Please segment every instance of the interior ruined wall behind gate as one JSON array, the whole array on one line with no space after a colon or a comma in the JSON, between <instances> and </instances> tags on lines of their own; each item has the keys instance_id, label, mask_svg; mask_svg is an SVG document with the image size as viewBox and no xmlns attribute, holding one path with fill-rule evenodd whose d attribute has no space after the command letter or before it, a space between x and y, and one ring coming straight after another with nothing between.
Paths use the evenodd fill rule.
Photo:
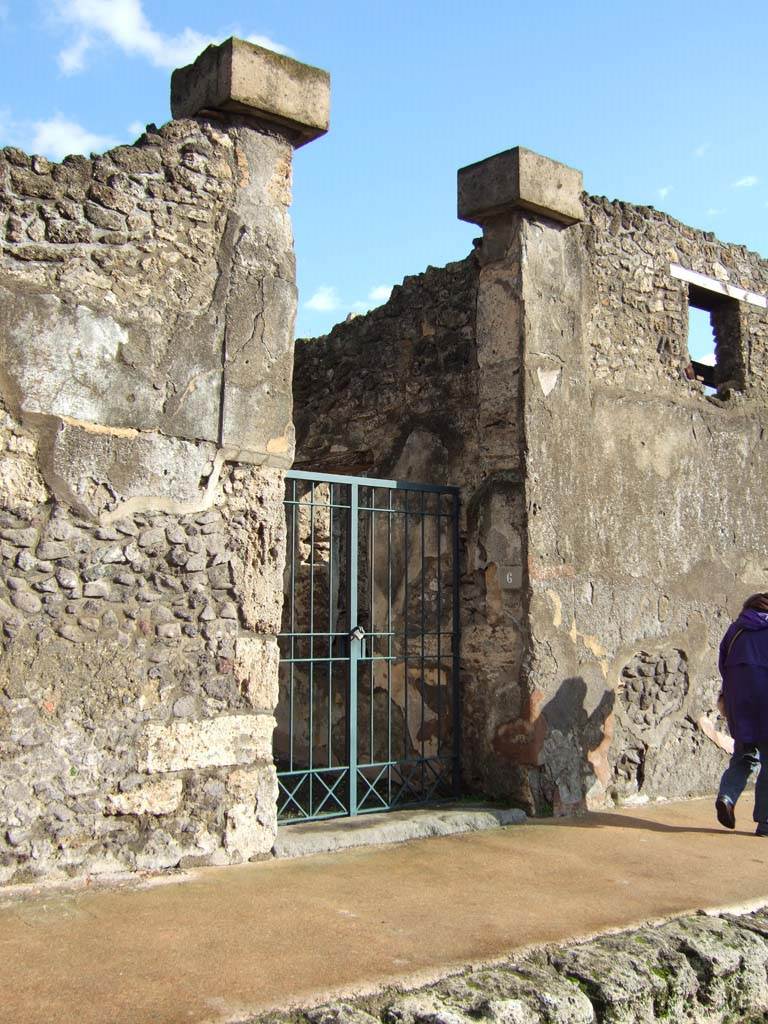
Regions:
<instances>
[{"instance_id":1,"label":"interior ruined wall behind gate","mask_svg":"<svg viewBox=\"0 0 768 1024\"><path fill-rule=\"evenodd\" d=\"M478 313L478 282L485 276L493 277L501 295L507 291L506 269L482 267L474 254L463 261L407 278L386 304L368 314L339 325L323 338L297 341L294 377L294 416L297 434L297 468L462 486L461 541L461 674L463 775L467 790L523 800L526 770L498 759L493 748L498 725L523 713L519 682L525 642L522 624L523 513L519 442L519 356L516 337L510 335L509 350L497 351L486 341L486 321L494 316L492 307ZM502 590L501 577L504 566L514 571L517 587ZM420 582L416 577L411 582L416 603Z\"/></svg>"},{"instance_id":2,"label":"interior ruined wall behind gate","mask_svg":"<svg viewBox=\"0 0 768 1024\"><path fill-rule=\"evenodd\" d=\"M0 881L240 860L268 852L274 839L276 790L271 751L285 539L282 477L292 457L290 387L295 289L289 204L291 145L280 135L231 118L179 120L95 159L69 158L59 165L9 149L0 151L0 353L2 357L0 442Z\"/></svg>"},{"instance_id":3,"label":"interior ruined wall behind gate","mask_svg":"<svg viewBox=\"0 0 768 1024\"><path fill-rule=\"evenodd\" d=\"M706 398L700 385L686 377L688 285L670 276L670 262L764 295L768 292L768 265L755 254L688 227L655 210L585 196L585 221L569 228L532 220L523 226L525 333L525 421L532 655L528 679L544 727L529 762L531 785L538 805L566 811L628 798L681 797L713 791L726 757L700 730L702 715L712 719L719 685L715 656L722 633L748 593L768 587L766 412L765 362L768 351L767 310L740 302L741 356L747 379L743 393L732 389L724 402Z\"/></svg>"}]
</instances>

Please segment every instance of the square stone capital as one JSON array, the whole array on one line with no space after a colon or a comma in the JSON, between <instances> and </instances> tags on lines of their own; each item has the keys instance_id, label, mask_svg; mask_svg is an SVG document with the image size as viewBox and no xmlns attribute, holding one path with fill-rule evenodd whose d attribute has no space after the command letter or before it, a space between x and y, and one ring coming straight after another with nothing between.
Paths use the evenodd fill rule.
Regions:
<instances>
[{"instance_id":1,"label":"square stone capital","mask_svg":"<svg viewBox=\"0 0 768 1024\"><path fill-rule=\"evenodd\" d=\"M583 219L583 210L581 202L582 184L582 172L522 147L516 147L458 170L458 218L481 225L505 212L519 209L528 210L567 224L572 224Z\"/></svg>"},{"instance_id":2,"label":"square stone capital","mask_svg":"<svg viewBox=\"0 0 768 1024\"><path fill-rule=\"evenodd\" d=\"M221 44L208 46L192 64L174 71L171 80L171 110L174 118L193 117L201 113L213 111L245 115L276 124L288 130L295 146L300 146L327 132L329 125L330 91L330 74L324 70L301 63L285 56L232 36Z\"/></svg>"}]
</instances>

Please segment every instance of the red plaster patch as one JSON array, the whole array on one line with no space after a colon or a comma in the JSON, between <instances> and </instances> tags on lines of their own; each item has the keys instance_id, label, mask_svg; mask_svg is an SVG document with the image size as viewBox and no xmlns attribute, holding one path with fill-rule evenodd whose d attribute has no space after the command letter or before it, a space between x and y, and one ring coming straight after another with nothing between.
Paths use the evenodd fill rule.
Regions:
<instances>
[{"instance_id":1,"label":"red plaster patch","mask_svg":"<svg viewBox=\"0 0 768 1024\"><path fill-rule=\"evenodd\" d=\"M501 724L496 730L493 740L493 749L497 755L516 764L535 767L539 765L540 752L548 731L547 724L540 710L545 696L542 691L534 691L524 704L523 713L519 719Z\"/></svg>"},{"instance_id":2,"label":"red plaster patch","mask_svg":"<svg viewBox=\"0 0 768 1024\"><path fill-rule=\"evenodd\" d=\"M611 776L611 770L608 758L608 752L613 738L615 717L613 712L606 717L603 727L603 737L598 746L587 754L587 760L591 766L597 780L605 787L609 784Z\"/></svg>"}]
</instances>

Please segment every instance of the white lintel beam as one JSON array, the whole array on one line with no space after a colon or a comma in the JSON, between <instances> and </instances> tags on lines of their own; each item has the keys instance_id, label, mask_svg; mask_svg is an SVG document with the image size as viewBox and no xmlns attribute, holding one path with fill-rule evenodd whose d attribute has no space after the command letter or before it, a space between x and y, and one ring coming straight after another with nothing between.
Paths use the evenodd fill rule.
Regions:
<instances>
[{"instance_id":1,"label":"white lintel beam","mask_svg":"<svg viewBox=\"0 0 768 1024\"><path fill-rule=\"evenodd\" d=\"M730 298L764 308L768 308L768 297L742 289L728 283L717 280L701 273L690 270L672 262L670 268L671 276L702 288Z\"/></svg>"}]
</instances>

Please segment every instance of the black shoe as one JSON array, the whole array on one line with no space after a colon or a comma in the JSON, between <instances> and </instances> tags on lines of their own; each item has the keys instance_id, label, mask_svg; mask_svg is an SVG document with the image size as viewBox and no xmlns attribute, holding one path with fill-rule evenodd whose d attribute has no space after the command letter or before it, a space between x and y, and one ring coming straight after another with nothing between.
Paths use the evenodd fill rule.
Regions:
<instances>
[{"instance_id":1,"label":"black shoe","mask_svg":"<svg viewBox=\"0 0 768 1024\"><path fill-rule=\"evenodd\" d=\"M735 829L735 815L734 806L730 799L726 797L718 797L715 806L718 821L724 827L732 830Z\"/></svg>"},{"instance_id":2,"label":"black shoe","mask_svg":"<svg viewBox=\"0 0 768 1024\"><path fill-rule=\"evenodd\" d=\"M755 835L762 837L768 837L768 822L762 822L758 824Z\"/></svg>"}]
</instances>

